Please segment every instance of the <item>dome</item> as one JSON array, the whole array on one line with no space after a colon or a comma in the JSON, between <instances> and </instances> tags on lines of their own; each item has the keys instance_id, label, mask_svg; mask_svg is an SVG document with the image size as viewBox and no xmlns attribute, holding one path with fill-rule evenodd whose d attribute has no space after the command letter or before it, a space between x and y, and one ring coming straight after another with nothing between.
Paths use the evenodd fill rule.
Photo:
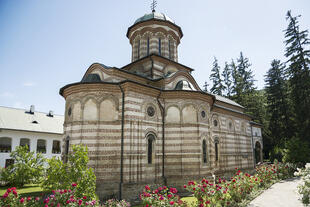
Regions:
<instances>
[{"instance_id":1,"label":"dome","mask_svg":"<svg viewBox=\"0 0 310 207\"><path fill-rule=\"evenodd\" d=\"M171 18L166 15L162 13L155 12L151 12L153 13L146 14L143 16L137 19L134 24L146 21L153 19L158 20L168 21L174 24L176 23L171 19Z\"/></svg>"}]
</instances>

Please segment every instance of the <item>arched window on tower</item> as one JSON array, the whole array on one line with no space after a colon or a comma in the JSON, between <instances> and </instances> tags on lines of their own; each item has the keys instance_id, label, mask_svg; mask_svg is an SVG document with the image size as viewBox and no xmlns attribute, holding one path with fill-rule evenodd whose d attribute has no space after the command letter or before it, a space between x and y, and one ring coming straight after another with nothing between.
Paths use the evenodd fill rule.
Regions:
<instances>
[{"instance_id":1,"label":"arched window on tower","mask_svg":"<svg viewBox=\"0 0 310 207\"><path fill-rule=\"evenodd\" d=\"M169 40L168 45L169 59L172 59L172 49L171 40Z\"/></svg>"},{"instance_id":2,"label":"arched window on tower","mask_svg":"<svg viewBox=\"0 0 310 207\"><path fill-rule=\"evenodd\" d=\"M140 39L138 40L137 49L137 57L139 60L140 56Z\"/></svg>"},{"instance_id":3,"label":"arched window on tower","mask_svg":"<svg viewBox=\"0 0 310 207\"><path fill-rule=\"evenodd\" d=\"M159 50L158 48L158 54L161 55L161 38L159 38L158 41L158 46Z\"/></svg>"},{"instance_id":4,"label":"arched window on tower","mask_svg":"<svg viewBox=\"0 0 310 207\"><path fill-rule=\"evenodd\" d=\"M202 153L203 157L203 163L206 164L207 162L207 149L206 140L204 139L202 143L202 149L203 155Z\"/></svg>"},{"instance_id":5,"label":"arched window on tower","mask_svg":"<svg viewBox=\"0 0 310 207\"><path fill-rule=\"evenodd\" d=\"M28 148L28 151L30 151L30 139L26 138L21 138L20 141L20 146L26 146L27 144Z\"/></svg>"},{"instance_id":6,"label":"arched window on tower","mask_svg":"<svg viewBox=\"0 0 310 207\"><path fill-rule=\"evenodd\" d=\"M153 134L149 134L147 137L147 154L148 164L152 164L153 163L154 147L155 136Z\"/></svg>"},{"instance_id":7,"label":"arched window on tower","mask_svg":"<svg viewBox=\"0 0 310 207\"><path fill-rule=\"evenodd\" d=\"M148 36L147 41L147 57L150 53L149 54L150 51L150 38Z\"/></svg>"}]
</instances>

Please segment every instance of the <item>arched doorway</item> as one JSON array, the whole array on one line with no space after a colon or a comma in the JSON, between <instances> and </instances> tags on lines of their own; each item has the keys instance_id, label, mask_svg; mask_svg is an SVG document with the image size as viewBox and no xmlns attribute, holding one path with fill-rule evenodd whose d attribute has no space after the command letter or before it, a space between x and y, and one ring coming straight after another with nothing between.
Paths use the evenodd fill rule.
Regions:
<instances>
[{"instance_id":1,"label":"arched doorway","mask_svg":"<svg viewBox=\"0 0 310 207\"><path fill-rule=\"evenodd\" d=\"M256 164L260 162L262 162L262 150L261 145L259 141L258 140L255 144L255 162Z\"/></svg>"}]
</instances>

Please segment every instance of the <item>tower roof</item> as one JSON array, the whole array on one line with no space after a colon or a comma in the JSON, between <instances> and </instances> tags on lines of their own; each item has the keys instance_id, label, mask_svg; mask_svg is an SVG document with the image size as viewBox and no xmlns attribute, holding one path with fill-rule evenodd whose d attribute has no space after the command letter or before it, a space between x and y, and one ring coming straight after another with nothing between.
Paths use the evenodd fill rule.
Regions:
<instances>
[{"instance_id":1,"label":"tower roof","mask_svg":"<svg viewBox=\"0 0 310 207\"><path fill-rule=\"evenodd\" d=\"M146 14L143 16L137 19L134 23L134 24L146 21L153 19L158 20L168 21L174 24L176 23L171 19L171 18L166 15L162 13L154 12L150 12L152 13Z\"/></svg>"}]
</instances>

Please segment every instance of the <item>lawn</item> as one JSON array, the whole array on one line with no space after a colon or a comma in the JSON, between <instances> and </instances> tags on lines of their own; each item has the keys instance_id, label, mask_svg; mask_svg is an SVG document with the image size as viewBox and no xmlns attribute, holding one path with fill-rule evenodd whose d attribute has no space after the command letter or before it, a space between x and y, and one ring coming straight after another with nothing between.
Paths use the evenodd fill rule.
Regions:
<instances>
[{"instance_id":1,"label":"lawn","mask_svg":"<svg viewBox=\"0 0 310 207\"><path fill-rule=\"evenodd\" d=\"M33 197L43 197L44 195L50 193L47 191L43 191L43 189L37 184L26 184L25 186L21 188L17 188L17 193L22 197L26 197L30 196ZM0 187L0 196L2 196L6 191L8 187L6 186L4 187Z\"/></svg>"}]
</instances>

